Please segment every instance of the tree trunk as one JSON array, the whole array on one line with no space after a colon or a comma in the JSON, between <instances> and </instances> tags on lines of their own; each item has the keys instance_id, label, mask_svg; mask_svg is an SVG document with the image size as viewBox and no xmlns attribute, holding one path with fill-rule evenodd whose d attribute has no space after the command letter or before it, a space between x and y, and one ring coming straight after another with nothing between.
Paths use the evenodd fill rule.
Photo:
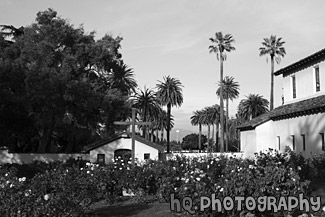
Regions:
<instances>
[{"instance_id":1,"label":"tree trunk","mask_svg":"<svg viewBox=\"0 0 325 217\"><path fill-rule=\"evenodd\" d=\"M272 111L274 106L274 57L275 56L271 55L271 86L270 101L270 111Z\"/></svg>"},{"instance_id":2,"label":"tree trunk","mask_svg":"<svg viewBox=\"0 0 325 217\"><path fill-rule=\"evenodd\" d=\"M210 126L208 123L208 147L207 147L209 152L211 152L210 139Z\"/></svg>"},{"instance_id":3,"label":"tree trunk","mask_svg":"<svg viewBox=\"0 0 325 217\"><path fill-rule=\"evenodd\" d=\"M219 123L217 123L216 126L216 151L219 152L220 151L219 142Z\"/></svg>"},{"instance_id":4,"label":"tree trunk","mask_svg":"<svg viewBox=\"0 0 325 217\"><path fill-rule=\"evenodd\" d=\"M212 142L211 147L212 145L211 149L213 153L213 145L215 144L214 135L215 137L214 130L214 122L212 125Z\"/></svg>"},{"instance_id":5,"label":"tree trunk","mask_svg":"<svg viewBox=\"0 0 325 217\"><path fill-rule=\"evenodd\" d=\"M220 152L223 153L224 151L224 113L223 94L223 55L221 54L224 54L220 52L220 126L221 124L220 131Z\"/></svg>"},{"instance_id":6,"label":"tree trunk","mask_svg":"<svg viewBox=\"0 0 325 217\"><path fill-rule=\"evenodd\" d=\"M159 132L158 131L160 130L156 129L156 141L154 142L158 143L159 141L158 134Z\"/></svg>"},{"instance_id":7,"label":"tree trunk","mask_svg":"<svg viewBox=\"0 0 325 217\"><path fill-rule=\"evenodd\" d=\"M51 142L51 139L54 127L55 122L54 121L54 115L52 115L50 121L49 127L46 128L38 148L37 152L40 153L46 153L49 149L48 145L49 146Z\"/></svg>"},{"instance_id":8,"label":"tree trunk","mask_svg":"<svg viewBox=\"0 0 325 217\"><path fill-rule=\"evenodd\" d=\"M229 102L228 95L227 93L226 104L226 151L225 149L226 153L229 149Z\"/></svg>"},{"instance_id":9,"label":"tree trunk","mask_svg":"<svg viewBox=\"0 0 325 217\"><path fill-rule=\"evenodd\" d=\"M170 153L170 123L171 109L171 105L169 102L167 105L167 153Z\"/></svg>"},{"instance_id":10,"label":"tree trunk","mask_svg":"<svg viewBox=\"0 0 325 217\"><path fill-rule=\"evenodd\" d=\"M202 130L202 126L203 125L199 124L199 145L198 143L199 149L199 154L201 151L201 140Z\"/></svg>"}]
</instances>

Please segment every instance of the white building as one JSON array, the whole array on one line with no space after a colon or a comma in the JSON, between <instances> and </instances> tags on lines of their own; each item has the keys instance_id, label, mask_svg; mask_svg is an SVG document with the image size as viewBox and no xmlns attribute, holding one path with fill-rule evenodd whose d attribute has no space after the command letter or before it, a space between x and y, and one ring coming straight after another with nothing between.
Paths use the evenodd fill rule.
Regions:
<instances>
[{"instance_id":1,"label":"white building","mask_svg":"<svg viewBox=\"0 0 325 217\"><path fill-rule=\"evenodd\" d=\"M119 134L99 141L92 144L84 148L84 152L89 153L89 158L90 162L107 163L105 164L112 162L114 158L120 156L123 158L130 158L131 156L132 145L132 141L131 137L127 134ZM163 146L156 144L136 135L135 138L135 158L139 161L150 159L154 160L159 159L160 153L162 153L164 150Z\"/></svg>"},{"instance_id":2,"label":"white building","mask_svg":"<svg viewBox=\"0 0 325 217\"><path fill-rule=\"evenodd\" d=\"M324 49L275 72L276 76L282 75L283 79L283 105L276 108L272 111L255 118L239 127L241 138L241 150L245 156L253 156L254 153L271 148L283 151L286 145L296 152L299 152L306 157L324 152L325 150L325 141L324 137L325 129L325 75L324 71L325 67L325 49Z\"/></svg>"}]
</instances>

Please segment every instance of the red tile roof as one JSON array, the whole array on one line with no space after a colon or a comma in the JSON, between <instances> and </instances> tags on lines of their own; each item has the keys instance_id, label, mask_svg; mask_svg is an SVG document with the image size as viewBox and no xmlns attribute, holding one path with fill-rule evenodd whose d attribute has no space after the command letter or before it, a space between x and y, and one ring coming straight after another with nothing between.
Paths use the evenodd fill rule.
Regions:
<instances>
[{"instance_id":1,"label":"red tile roof","mask_svg":"<svg viewBox=\"0 0 325 217\"><path fill-rule=\"evenodd\" d=\"M320 95L322 96L319 96L304 100L280 106L271 111L261 115L237 127L239 129L242 131L254 129L255 127L268 121L268 120L272 120L275 121L280 120L297 117L301 116L314 114L321 113L325 112L325 95Z\"/></svg>"}]
</instances>

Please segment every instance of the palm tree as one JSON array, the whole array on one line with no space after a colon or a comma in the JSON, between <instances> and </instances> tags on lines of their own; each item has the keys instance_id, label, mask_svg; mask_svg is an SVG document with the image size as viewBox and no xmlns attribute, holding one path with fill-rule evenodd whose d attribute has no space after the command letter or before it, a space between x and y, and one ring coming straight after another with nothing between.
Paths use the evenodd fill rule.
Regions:
<instances>
[{"instance_id":1,"label":"palm tree","mask_svg":"<svg viewBox=\"0 0 325 217\"><path fill-rule=\"evenodd\" d=\"M224 81L223 80L223 63L226 59L226 52L229 52L236 49L231 45L234 41L233 36L230 34L223 35L222 32L216 32L215 34L215 38L210 38L210 41L214 44L209 46L209 49L210 53L215 53L218 60L220 60L220 82ZM220 129L221 136L221 152L225 151L224 150L224 140L223 142L224 134L224 115L222 111L220 116L221 130ZM223 111L224 110L223 101L223 85L221 85L220 88L220 110Z\"/></svg>"},{"instance_id":2,"label":"palm tree","mask_svg":"<svg viewBox=\"0 0 325 217\"><path fill-rule=\"evenodd\" d=\"M238 107L238 114L240 118L244 121L247 121L252 119L268 111L268 106L269 104L268 100L257 94L251 94L248 96L246 96L246 99L241 100Z\"/></svg>"},{"instance_id":3,"label":"palm tree","mask_svg":"<svg viewBox=\"0 0 325 217\"><path fill-rule=\"evenodd\" d=\"M259 48L260 52L260 56L266 55L270 55L271 59L271 84L270 103L270 110L273 110L274 106L274 58L279 65L281 58L282 56L283 58L286 53L284 46L283 48L284 41L280 41L282 40L282 37L278 38L274 35L271 35L270 38L264 38L262 44L264 46Z\"/></svg>"},{"instance_id":4,"label":"palm tree","mask_svg":"<svg viewBox=\"0 0 325 217\"><path fill-rule=\"evenodd\" d=\"M153 90L147 89L145 86L144 91L141 90L137 92L136 93L132 98L133 107L139 109L141 118L142 118L143 123L149 120L152 120L160 115L161 108L159 104L160 103L157 97L155 92ZM142 128L144 137L147 138L146 126L144 125Z\"/></svg>"},{"instance_id":5,"label":"palm tree","mask_svg":"<svg viewBox=\"0 0 325 217\"><path fill-rule=\"evenodd\" d=\"M162 105L167 105L167 123L170 123L171 109L172 106L180 106L183 102L182 88L180 87L183 87L181 83L178 79L172 78L169 76L166 77L164 77L164 82L159 81L157 82L161 82L156 86L158 90L157 92L157 96L159 99ZM170 124L167 124L167 153L171 152L170 151Z\"/></svg>"},{"instance_id":6,"label":"palm tree","mask_svg":"<svg viewBox=\"0 0 325 217\"><path fill-rule=\"evenodd\" d=\"M217 105L210 106L205 108L206 112L205 122L211 124L213 127L213 131L212 133L213 137L211 138L214 138L214 125L216 125L216 144L218 144L218 132L220 117L220 109L219 105L215 104ZM212 148L213 147L210 147L210 151Z\"/></svg>"},{"instance_id":7,"label":"palm tree","mask_svg":"<svg viewBox=\"0 0 325 217\"><path fill-rule=\"evenodd\" d=\"M114 65L111 71L108 76L108 81L110 88L116 88L120 90L124 95L128 95L135 91L137 86L137 82L134 78L134 73L132 68L123 63L119 64L114 64Z\"/></svg>"},{"instance_id":8,"label":"palm tree","mask_svg":"<svg viewBox=\"0 0 325 217\"><path fill-rule=\"evenodd\" d=\"M226 101L226 151L228 151L229 141L229 122L228 124L229 116L229 98L231 101L239 96L239 86L238 82L234 81L234 78L232 77L226 76L223 81L223 97ZM219 81L219 87L216 92L216 94L220 97L221 86Z\"/></svg>"},{"instance_id":9,"label":"palm tree","mask_svg":"<svg viewBox=\"0 0 325 217\"><path fill-rule=\"evenodd\" d=\"M199 126L199 152L201 152L201 142L202 130L202 126L204 122L204 115L206 115L202 110L198 110L194 112L193 116L191 116L191 124L194 126Z\"/></svg>"}]
</instances>

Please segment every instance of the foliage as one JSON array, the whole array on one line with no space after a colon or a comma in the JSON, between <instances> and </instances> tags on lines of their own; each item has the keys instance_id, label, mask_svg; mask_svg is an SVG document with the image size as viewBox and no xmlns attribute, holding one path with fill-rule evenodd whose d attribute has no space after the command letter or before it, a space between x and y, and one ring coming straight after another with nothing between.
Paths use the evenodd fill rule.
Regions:
<instances>
[{"instance_id":1,"label":"foliage","mask_svg":"<svg viewBox=\"0 0 325 217\"><path fill-rule=\"evenodd\" d=\"M14 152L76 152L81 150L83 145L98 139L99 135L103 136L114 132L114 121L125 119L129 114L128 98L127 94L136 86L131 69L124 65L119 52L121 38L107 35L96 41L94 33L85 34L83 27L76 28L66 20L58 16L56 11L49 9L48 10L37 13L36 22L28 26L17 29L10 27L13 36L12 43L7 43L4 34L0 35L0 120L1 124L0 143L6 145ZM130 81L127 85L126 80Z\"/></svg>"},{"instance_id":2,"label":"foliage","mask_svg":"<svg viewBox=\"0 0 325 217\"><path fill-rule=\"evenodd\" d=\"M183 102L182 85L180 81L178 79L168 76L163 78L164 79L163 83L162 81L157 81L160 82L156 85L157 91L157 93L156 93L161 105L166 105L167 107L167 127L166 131L167 135L167 151L169 154L170 150L170 123L169 125L171 118L171 107L176 106L181 106Z\"/></svg>"},{"instance_id":3,"label":"foliage","mask_svg":"<svg viewBox=\"0 0 325 217\"><path fill-rule=\"evenodd\" d=\"M238 115L242 122L243 121L248 121L256 117L269 111L268 108L269 103L268 100L267 100L258 94L249 94L246 98L241 100L238 107Z\"/></svg>"},{"instance_id":4,"label":"foliage","mask_svg":"<svg viewBox=\"0 0 325 217\"><path fill-rule=\"evenodd\" d=\"M210 156L197 158L175 157L167 161L149 161L137 164L133 167L130 163L119 157L108 165L100 165L71 160L65 163L57 162L48 164L34 162L31 166L40 168L33 177L22 177L19 170L13 165L1 165L0 170L0 216L83 216L90 210L93 203L104 199L111 204L118 202L121 198L122 192L128 192L134 195L130 201L138 203L148 203L156 201L170 202L171 194L176 198L181 199L190 195L193 201L192 211L200 204L200 197L204 196L211 197L212 193L221 198L225 196L233 197L237 196L252 197L256 198L260 196L296 196L302 192L306 198L310 195L310 178L324 176L324 171L321 164L324 160L324 156L318 156L310 160L306 160L302 156L289 151L282 153L271 150L267 152L256 153L255 159L242 159ZM257 210L248 211L244 205L241 212L235 209L230 211L218 212L210 208L194 213L197 216L207 216L211 215L226 216L286 216L290 215L296 217L302 213L295 210L290 212L282 210L276 213L266 211L261 213ZM316 165L316 162L320 162L319 166L311 170L309 166ZM323 215L320 212L317 216Z\"/></svg>"},{"instance_id":5,"label":"foliage","mask_svg":"<svg viewBox=\"0 0 325 217\"><path fill-rule=\"evenodd\" d=\"M182 144L181 142L182 149L187 150L198 150L199 148L199 142L201 142L201 149L204 149L204 146L207 142L207 137L205 135L201 135L201 139L199 141L199 134L191 133L193 134L186 135L183 139Z\"/></svg>"}]
</instances>

